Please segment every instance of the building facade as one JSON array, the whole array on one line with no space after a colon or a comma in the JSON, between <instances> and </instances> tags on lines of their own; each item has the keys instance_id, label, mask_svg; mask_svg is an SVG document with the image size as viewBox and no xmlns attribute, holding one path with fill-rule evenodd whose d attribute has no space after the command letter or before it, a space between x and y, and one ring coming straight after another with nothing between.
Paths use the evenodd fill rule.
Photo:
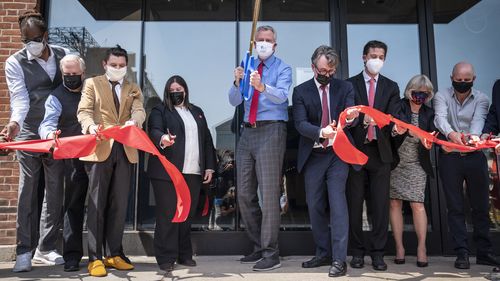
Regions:
<instances>
[{"instance_id":1,"label":"building facade","mask_svg":"<svg viewBox=\"0 0 500 281\"><path fill-rule=\"evenodd\" d=\"M128 78L140 84L144 93L146 111L161 102L165 82L171 75L178 74L185 78L190 88L191 101L203 108L220 158L219 175L212 185L205 187L201 195L200 213L208 201L209 215L197 217L194 224L195 251L202 254L239 254L247 247L236 203L237 189L231 164L234 158L234 148L238 138L230 124L236 111L227 101L227 92L233 80L232 71L247 51L250 34L253 2L244 0L141 0L68 0L22 1L0 2L0 125L7 124L9 116L9 97L4 75L4 63L8 56L21 48L17 19L19 12L36 6L45 16L49 25L50 43L64 46L84 57L88 66L87 77L103 73L101 67L102 51L119 43L131 53L128 74ZM277 31L277 55L293 67L293 87L312 77L310 58L314 49L321 44L331 45L338 51L341 61L336 76L343 79L357 74L363 69L362 48L367 41L377 39L388 44L387 58L382 73L397 82L402 92L411 77L421 73L430 77L436 89L451 87L450 74L454 63L464 60L471 62L476 68L477 76L475 87L490 96L494 81L500 78L500 56L496 55L500 40L498 35L500 2L496 0L355 0L273 0L263 1L259 24L271 24ZM280 248L283 254L304 254L313 252L312 240L302 179L295 169L295 159L297 135L289 122L284 183L282 193L282 236ZM132 183L127 224L127 247L148 253L151 249L151 233L154 226L154 197L145 171L146 155L142 155ZM17 163L12 155L0 159L0 244L15 245L15 222L18 174ZM429 220L429 254L446 254L451 252L447 231L445 202L439 178L428 180L426 203ZM495 240L500 240L498 185L496 158L491 161L491 228ZM411 210L405 208L405 238L409 244L409 251L416 242L411 219ZM370 206L368 197L364 219L366 232L370 230ZM304 243L296 243L297 239L303 239Z\"/></svg>"}]
</instances>

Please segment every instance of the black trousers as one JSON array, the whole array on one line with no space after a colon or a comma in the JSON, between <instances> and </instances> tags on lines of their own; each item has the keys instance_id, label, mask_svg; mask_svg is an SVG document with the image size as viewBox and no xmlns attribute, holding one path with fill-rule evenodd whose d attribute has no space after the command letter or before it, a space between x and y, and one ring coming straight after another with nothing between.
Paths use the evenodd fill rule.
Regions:
<instances>
[{"instance_id":1,"label":"black trousers","mask_svg":"<svg viewBox=\"0 0 500 281\"><path fill-rule=\"evenodd\" d=\"M371 206L371 215L372 229L370 239L371 256L383 256L385 252L385 248L388 234L389 212L390 167L390 163L383 163L380 158L379 150L375 143L363 145L361 149L369 158L367 163L359 172L350 167L346 190L349 212L349 247L353 255L358 256L364 256L366 252L366 248L363 239L362 219L363 213L363 203L365 199L365 184L368 188L369 203L366 204Z\"/></svg>"},{"instance_id":2,"label":"black trousers","mask_svg":"<svg viewBox=\"0 0 500 281\"><path fill-rule=\"evenodd\" d=\"M462 155L458 153L445 153L441 151L439 155L439 171L446 199L447 206L448 228L453 242L454 248L457 253L468 253L469 249L467 239L467 232L465 220L464 205L464 180L466 184L465 194L468 198L470 203L473 227L473 239L476 244L477 252L478 256L486 254L492 251L492 245L489 236L489 192L487 160L483 152L479 151Z\"/></svg>"},{"instance_id":3,"label":"black trousers","mask_svg":"<svg viewBox=\"0 0 500 281\"><path fill-rule=\"evenodd\" d=\"M128 198L131 187L131 175L133 166L128 160L122 144L114 142L110 156L104 162L87 162L86 167L89 177L89 199L87 213L88 243L88 249L89 261L92 261L103 258L103 243L106 248L106 254L109 256L120 256L122 253L122 241L128 202Z\"/></svg>"},{"instance_id":4,"label":"black trousers","mask_svg":"<svg viewBox=\"0 0 500 281\"><path fill-rule=\"evenodd\" d=\"M84 162L78 159L64 159L65 179L64 206L63 250L63 256L65 261L80 261L83 255L82 237L85 208L85 203L89 181L85 168Z\"/></svg>"},{"instance_id":5,"label":"black trousers","mask_svg":"<svg viewBox=\"0 0 500 281\"><path fill-rule=\"evenodd\" d=\"M169 262L174 262L177 260L186 260L192 258L191 232L191 221L196 212L196 207L198 203L200 191L202 184L202 178L200 175L188 174L183 174L189 188L191 197L191 204L190 213L186 221L181 223L171 223L174 216L177 202L175 189L171 181L161 180L151 180L154 191L156 204L155 210L156 216L156 221L154 237L154 248L156 260L159 265Z\"/></svg>"}]
</instances>

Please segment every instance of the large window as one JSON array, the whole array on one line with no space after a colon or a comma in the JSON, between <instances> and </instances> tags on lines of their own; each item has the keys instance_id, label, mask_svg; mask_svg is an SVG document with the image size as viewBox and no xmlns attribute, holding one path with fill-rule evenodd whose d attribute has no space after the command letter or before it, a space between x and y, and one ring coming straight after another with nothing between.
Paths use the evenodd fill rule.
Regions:
<instances>
[{"instance_id":1,"label":"large window","mask_svg":"<svg viewBox=\"0 0 500 281\"><path fill-rule=\"evenodd\" d=\"M127 78L135 83L141 79L141 25L140 18L135 15L141 12L140 7L134 4L128 5L117 5L117 1L88 1L66 0L51 0L48 19L49 25L49 42L69 49L73 52L78 53L85 59L87 67L85 76L90 77L103 74L102 61L105 50L118 44L129 52L129 58ZM137 178L135 173L130 183L132 187L129 198L127 218L127 228L133 228L135 219L136 184ZM108 21L102 21L98 19L108 19Z\"/></svg>"}]
</instances>

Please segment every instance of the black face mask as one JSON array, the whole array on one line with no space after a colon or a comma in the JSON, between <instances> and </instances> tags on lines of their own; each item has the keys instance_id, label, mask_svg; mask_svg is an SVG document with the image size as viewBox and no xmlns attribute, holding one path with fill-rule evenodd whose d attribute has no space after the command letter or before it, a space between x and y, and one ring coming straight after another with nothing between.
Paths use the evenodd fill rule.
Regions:
<instances>
[{"instance_id":1,"label":"black face mask","mask_svg":"<svg viewBox=\"0 0 500 281\"><path fill-rule=\"evenodd\" d=\"M171 92L170 94L170 98L171 100L173 105L176 106L181 105L184 101L184 92L180 91L181 92Z\"/></svg>"},{"instance_id":2,"label":"black face mask","mask_svg":"<svg viewBox=\"0 0 500 281\"><path fill-rule=\"evenodd\" d=\"M79 89L82 85L82 79L81 75L63 75L63 82L64 86L70 90L75 90Z\"/></svg>"},{"instance_id":3,"label":"black face mask","mask_svg":"<svg viewBox=\"0 0 500 281\"><path fill-rule=\"evenodd\" d=\"M469 82L461 81L463 82L452 81L452 85L455 90L460 93L465 93L469 91L473 86L473 81Z\"/></svg>"},{"instance_id":4,"label":"black face mask","mask_svg":"<svg viewBox=\"0 0 500 281\"><path fill-rule=\"evenodd\" d=\"M324 86L329 84L332 79L332 76L328 76L324 75L318 73L316 79L318 82L319 83Z\"/></svg>"}]
</instances>

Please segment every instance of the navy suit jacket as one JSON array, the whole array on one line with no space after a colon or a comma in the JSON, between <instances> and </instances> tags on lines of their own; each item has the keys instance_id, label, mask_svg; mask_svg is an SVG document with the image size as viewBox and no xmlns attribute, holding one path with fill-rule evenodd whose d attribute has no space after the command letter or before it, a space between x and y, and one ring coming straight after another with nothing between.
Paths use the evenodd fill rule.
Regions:
<instances>
[{"instance_id":1,"label":"navy suit jacket","mask_svg":"<svg viewBox=\"0 0 500 281\"><path fill-rule=\"evenodd\" d=\"M295 126L300 135L297 162L297 170L301 172L311 153L315 142L320 142L319 136L321 128L322 107L319 92L313 78L295 87L293 93L293 116ZM352 84L346 81L336 79L332 79L329 86L329 94L330 102L329 107L331 119L338 123L339 114L346 108L354 105L354 100L355 96Z\"/></svg>"},{"instance_id":2,"label":"navy suit jacket","mask_svg":"<svg viewBox=\"0 0 500 281\"><path fill-rule=\"evenodd\" d=\"M375 98L374 104L374 108L380 111L398 118L398 114L400 107L400 92L397 83L380 74L377 82ZM387 163L393 162L393 157L391 145L391 134L392 126L386 126L380 129L376 126L377 142L378 148L382 162ZM369 105L364 77L362 71L361 73L348 79L353 85L355 92L355 105ZM365 141L367 133L367 128L365 128L362 121L357 124L358 125L349 128L357 148L361 148ZM361 113L358 120L363 120L365 115Z\"/></svg>"},{"instance_id":3,"label":"navy suit jacket","mask_svg":"<svg viewBox=\"0 0 500 281\"><path fill-rule=\"evenodd\" d=\"M490 134L488 133L492 133L497 136L500 132L500 126L499 128L500 122L500 80L497 80L493 86L492 95L492 102L490 106L489 112L488 112L483 130L483 133Z\"/></svg>"}]
</instances>

